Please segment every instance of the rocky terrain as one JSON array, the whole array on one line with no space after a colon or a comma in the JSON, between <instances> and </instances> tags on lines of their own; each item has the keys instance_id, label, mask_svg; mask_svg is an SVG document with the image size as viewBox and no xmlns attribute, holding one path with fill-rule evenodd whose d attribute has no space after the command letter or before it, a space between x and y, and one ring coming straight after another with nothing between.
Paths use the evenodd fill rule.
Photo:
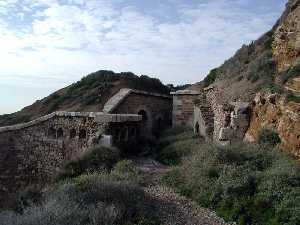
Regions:
<instances>
[{"instance_id":1,"label":"rocky terrain","mask_svg":"<svg viewBox=\"0 0 300 225\"><path fill-rule=\"evenodd\" d=\"M249 129L246 136L247 141L257 141L259 131L263 128L273 129L278 133L281 139L283 148L288 150L292 155L300 157L300 91L300 0L290 0L287 4L286 9L281 17L271 30L255 41L248 45L244 45L233 57L228 60L221 66L211 71L207 77L201 82L192 86L192 89L196 89L200 90L204 87L212 87L222 93L223 101L246 101L252 104L252 111Z\"/></svg>"}]
</instances>

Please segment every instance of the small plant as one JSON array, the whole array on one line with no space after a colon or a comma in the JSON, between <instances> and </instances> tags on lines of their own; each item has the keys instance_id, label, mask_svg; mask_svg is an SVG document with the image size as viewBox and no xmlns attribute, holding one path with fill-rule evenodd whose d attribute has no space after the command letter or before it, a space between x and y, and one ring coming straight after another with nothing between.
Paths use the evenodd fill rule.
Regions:
<instances>
[{"instance_id":1,"label":"small plant","mask_svg":"<svg viewBox=\"0 0 300 225\"><path fill-rule=\"evenodd\" d=\"M273 146L273 147L281 143L281 140L279 135L276 131L264 128L259 133L259 143L261 144L265 144Z\"/></svg>"},{"instance_id":2,"label":"small plant","mask_svg":"<svg viewBox=\"0 0 300 225\"><path fill-rule=\"evenodd\" d=\"M94 147L96 148L91 149L84 155L80 158L76 160L71 161L66 164L58 176L58 180L69 178L76 177L84 173L96 171L111 170L115 164L120 160L120 153L118 149L114 148L98 147Z\"/></svg>"},{"instance_id":3,"label":"small plant","mask_svg":"<svg viewBox=\"0 0 300 225\"><path fill-rule=\"evenodd\" d=\"M139 184L143 182L143 178L141 172L135 167L134 163L130 160L125 160L118 162L113 169L111 173L111 174L115 179L119 181L123 181L127 182L130 181L130 182Z\"/></svg>"},{"instance_id":4,"label":"small plant","mask_svg":"<svg viewBox=\"0 0 300 225\"><path fill-rule=\"evenodd\" d=\"M300 96L298 96L291 92L289 92L286 96L287 101L292 102L300 103Z\"/></svg>"}]
</instances>

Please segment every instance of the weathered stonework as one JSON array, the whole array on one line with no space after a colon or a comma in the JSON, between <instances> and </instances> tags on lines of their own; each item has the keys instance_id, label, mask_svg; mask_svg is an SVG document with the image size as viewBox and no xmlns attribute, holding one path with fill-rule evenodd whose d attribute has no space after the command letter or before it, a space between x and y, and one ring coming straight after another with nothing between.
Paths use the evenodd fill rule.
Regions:
<instances>
[{"instance_id":1,"label":"weathered stonework","mask_svg":"<svg viewBox=\"0 0 300 225\"><path fill-rule=\"evenodd\" d=\"M287 8L284 14L280 20L280 23L274 33L273 52L276 59L279 71L285 70L294 64L296 60L300 57L300 0L290 0L287 6Z\"/></svg>"},{"instance_id":2,"label":"weathered stonework","mask_svg":"<svg viewBox=\"0 0 300 225\"><path fill-rule=\"evenodd\" d=\"M203 90L203 93L200 94L195 102L194 115L194 128L195 132L204 137L208 140L216 142L220 144L229 144L236 141L243 140L245 134L248 128L249 124L249 104L241 102L223 102L222 94L213 88L208 88Z\"/></svg>"},{"instance_id":3,"label":"weathered stonework","mask_svg":"<svg viewBox=\"0 0 300 225\"><path fill-rule=\"evenodd\" d=\"M104 108L105 113L106 112L118 114L137 114L142 115L143 119L142 124L143 133L148 134L155 133L159 131L164 128L171 126L172 103L172 99L170 96L152 93L129 89L121 89L119 93L112 97L107 103Z\"/></svg>"},{"instance_id":4,"label":"weathered stonework","mask_svg":"<svg viewBox=\"0 0 300 225\"><path fill-rule=\"evenodd\" d=\"M188 90L183 90L171 93L172 96L173 94L173 104L172 121L172 125L175 126L187 126L192 128L194 123L194 102L198 97L199 93L198 91Z\"/></svg>"},{"instance_id":5,"label":"weathered stonework","mask_svg":"<svg viewBox=\"0 0 300 225\"><path fill-rule=\"evenodd\" d=\"M109 115L101 113L80 113L56 112L31 122L14 126L0 128L0 206L9 194L13 194L25 187L31 185L44 185L52 181L59 170L67 161L76 159L84 154L90 148L103 142L102 135L106 135L105 138L110 135L115 143L120 142L125 142L132 138L136 138L140 129L141 116L137 115Z\"/></svg>"}]
</instances>

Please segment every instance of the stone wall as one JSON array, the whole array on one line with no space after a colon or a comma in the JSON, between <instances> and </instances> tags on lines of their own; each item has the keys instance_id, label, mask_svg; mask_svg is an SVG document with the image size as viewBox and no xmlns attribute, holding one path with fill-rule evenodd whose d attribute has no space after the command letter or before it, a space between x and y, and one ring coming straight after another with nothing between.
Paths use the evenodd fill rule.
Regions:
<instances>
[{"instance_id":1,"label":"stone wall","mask_svg":"<svg viewBox=\"0 0 300 225\"><path fill-rule=\"evenodd\" d=\"M169 96L146 92L128 89L122 89L119 93L110 100L109 104L106 104L106 110L111 113L122 114L137 114L142 115L143 118L141 127L142 127L143 132L147 134L151 133L155 133L159 131L164 128L171 126L172 104L172 98Z\"/></svg>"},{"instance_id":2,"label":"stone wall","mask_svg":"<svg viewBox=\"0 0 300 225\"><path fill-rule=\"evenodd\" d=\"M198 98L199 92L190 90L181 90L183 91L179 91L171 93L173 96L173 106L172 121L172 125L175 126L183 126L194 127L194 101Z\"/></svg>"},{"instance_id":3,"label":"stone wall","mask_svg":"<svg viewBox=\"0 0 300 225\"><path fill-rule=\"evenodd\" d=\"M207 88L201 93L196 101L194 112L194 127L195 133L198 133L206 138L206 140L212 140L217 143L222 144L229 144L233 142L243 140L245 134L249 126L250 110L248 103L240 102L225 102L221 92L214 88Z\"/></svg>"},{"instance_id":4,"label":"stone wall","mask_svg":"<svg viewBox=\"0 0 300 225\"><path fill-rule=\"evenodd\" d=\"M141 116L135 115L108 115L101 113L75 113L57 112L28 123L7 127L0 128L0 206L9 194L13 194L25 187L32 185L44 185L52 181L61 167L68 161L78 158L88 151L88 149L100 143L104 134L110 134L115 142L127 141L130 138L135 138L138 134L137 130L140 129ZM121 136L122 132L126 132L126 136ZM116 134L120 131L117 136L112 136Z\"/></svg>"}]
</instances>

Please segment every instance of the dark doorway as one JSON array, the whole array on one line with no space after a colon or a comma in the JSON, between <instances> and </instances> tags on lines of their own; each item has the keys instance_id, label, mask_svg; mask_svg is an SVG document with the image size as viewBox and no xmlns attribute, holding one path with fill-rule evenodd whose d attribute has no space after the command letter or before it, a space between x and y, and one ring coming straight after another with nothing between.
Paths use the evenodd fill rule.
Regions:
<instances>
[{"instance_id":1,"label":"dark doorway","mask_svg":"<svg viewBox=\"0 0 300 225\"><path fill-rule=\"evenodd\" d=\"M200 123L196 122L195 127L195 133L198 134L199 134L199 124Z\"/></svg>"},{"instance_id":2,"label":"dark doorway","mask_svg":"<svg viewBox=\"0 0 300 225\"><path fill-rule=\"evenodd\" d=\"M139 113L137 114L142 116L142 120L143 122L147 122L148 120L148 116L146 111L145 110L141 110L138 112Z\"/></svg>"}]
</instances>

